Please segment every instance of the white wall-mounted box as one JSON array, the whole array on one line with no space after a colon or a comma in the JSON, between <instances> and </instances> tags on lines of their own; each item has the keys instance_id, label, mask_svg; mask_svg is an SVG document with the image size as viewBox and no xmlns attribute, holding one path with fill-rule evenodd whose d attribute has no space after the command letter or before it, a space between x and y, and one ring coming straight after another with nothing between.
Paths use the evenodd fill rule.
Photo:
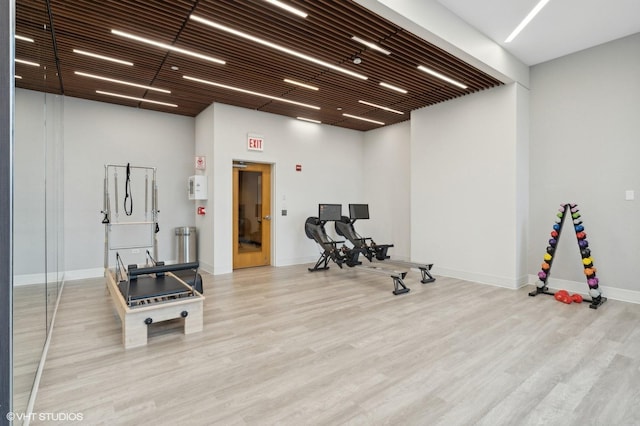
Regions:
<instances>
[{"instance_id":1,"label":"white wall-mounted box","mask_svg":"<svg viewBox=\"0 0 640 426\"><path fill-rule=\"evenodd\" d=\"M189 177L189 200L207 200L207 177L203 175L195 175Z\"/></svg>"}]
</instances>

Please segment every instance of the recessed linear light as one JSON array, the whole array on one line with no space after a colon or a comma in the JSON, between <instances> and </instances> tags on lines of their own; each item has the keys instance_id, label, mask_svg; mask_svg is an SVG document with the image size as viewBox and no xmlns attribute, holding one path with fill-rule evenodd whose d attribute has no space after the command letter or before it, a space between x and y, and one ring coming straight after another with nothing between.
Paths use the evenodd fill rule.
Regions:
<instances>
[{"instance_id":1,"label":"recessed linear light","mask_svg":"<svg viewBox=\"0 0 640 426\"><path fill-rule=\"evenodd\" d=\"M406 94L407 92L407 90L397 87L387 83L381 82L380 81L379 85L388 89L396 91L400 93Z\"/></svg>"},{"instance_id":2,"label":"recessed linear light","mask_svg":"<svg viewBox=\"0 0 640 426\"><path fill-rule=\"evenodd\" d=\"M359 100L358 102L362 104L370 106L387 111L402 115L404 115L405 114L401 111L396 110L386 107L371 103L365 101Z\"/></svg>"},{"instance_id":3,"label":"recessed linear light","mask_svg":"<svg viewBox=\"0 0 640 426\"><path fill-rule=\"evenodd\" d=\"M79 54L87 56L112 62L130 66L131 66L135 65L131 62L118 59L102 55L93 53L86 51L78 49L73 49L73 52Z\"/></svg>"},{"instance_id":4,"label":"recessed linear light","mask_svg":"<svg viewBox=\"0 0 640 426\"><path fill-rule=\"evenodd\" d=\"M374 123L374 124L385 125L385 123L369 119L352 115L344 113L342 115L350 118L357 119L363 121Z\"/></svg>"},{"instance_id":5,"label":"recessed linear light","mask_svg":"<svg viewBox=\"0 0 640 426\"><path fill-rule=\"evenodd\" d=\"M14 78L17 79L22 79L22 76L18 75L14 75Z\"/></svg>"},{"instance_id":6,"label":"recessed linear light","mask_svg":"<svg viewBox=\"0 0 640 426\"><path fill-rule=\"evenodd\" d=\"M20 59L14 59L15 62L27 65L39 67L40 65L41 64L37 63Z\"/></svg>"},{"instance_id":7,"label":"recessed linear light","mask_svg":"<svg viewBox=\"0 0 640 426\"><path fill-rule=\"evenodd\" d=\"M164 49L205 60L216 63L224 65L226 62L222 60L209 56L195 52L180 48L167 44L155 41L142 37L137 36L132 34L117 30L112 29L110 33L117 35Z\"/></svg>"},{"instance_id":8,"label":"recessed linear light","mask_svg":"<svg viewBox=\"0 0 640 426\"><path fill-rule=\"evenodd\" d=\"M507 38L504 43L509 43L514 40L517 36L529 23L540 11L548 2L550 0L540 0L536 5L522 21L513 31Z\"/></svg>"},{"instance_id":9,"label":"recessed linear light","mask_svg":"<svg viewBox=\"0 0 640 426\"><path fill-rule=\"evenodd\" d=\"M234 29L192 14L189 18L212 27L251 41L296 57L339 72L364 80L368 79L366 76L315 58L310 56L293 50L268 41Z\"/></svg>"},{"instance_id":10,"label":"recessed linear light","mask_svg":"<svg viewBox=\"0 0 640 426\"><path fill-rule=\"evenodd\" d=\"M111 78L95 75L77 71L74 72L74 74L82 76L101 80L126 85L136 87L159 92L171 94L171 91L164 89L157 88L125 81L113 79Z\"/></svg>"},{"instance_id":11,"label":"recessed linear light","mask_svg":"<svg viewBox=\"0 0 640 426\"><path fill-rule=\"evenodd\" d=\"M16 39L29 42L34 43L34 39L27 37L15 34L17 35L13 36L16 38L14 39Z\"/></svg>"},{"instance_id":12,"label":"recessed linear light","mask_svg":"<svg viewBox=\"0 0 640 426\"><path fill-rule=\"evenodd\" d=\"M266 1L289 12L299 16L303 18L305 18L309 15L303 11L302 11L291 6L281 2L282 1L274 0L264 0Z\"/></svg>"},{"instance_id":13,"label":"recessed linear light","mask_svg":"<svg viewBox=\"0 0 640 426\"><path fill-rule=\"evenodd\" d=\"M230 90L253 95L270 99L283 102L297 105L313 109L320 110L320 107L315 106L294 101L269 95L240 88L226 85L210 81L188 76L184 75L183 74L183 78L189 80L218 87Z\"/></svg>"},{"instance_id":14,"label":"recessed linear light","mask_svg":"<svg viewBox=\"0 0 640 426\"><path fill-rule=\"evenodd\" d=\"M367 41L356 36L352 36L351 39L364 45L370 48L378 51L386 55L390 55L392 53L391 52L385 49L374 43Z\"/></svg>"},{"instance_id":15,"label":"recessed linear light","mask_svg":"<svg viewBox=\"0 0 640 426\"><path fill-rule=\"evenodd\" d=\"M318 124L322 124L322 122L321 121L297 116L299 117L295 117L299 120L310 122Z\"/></svg>"},{"instance_id":16,"label":"recessed linear light","mask_svg":"<svg viewBox=\"0 0 640 426\"><path fill-rule=\"evenodd\" d=\"M135 97L124 95L108 92L97 90L96 89L96 93L115 97L133 100L161 105L172 107L176 107L179 105L174 104L156 101L151 100L137 97Z\"/></svg>"},{"instance_id":17,"label":"recessed linear light","mask_svg":"<svg viewBox=\"0 0 640 426\"><path fill-rule=\"evenodd\" d=\"M433 76L463 89L467 89L468 86L465 85L434 70L430 68L420 65L419 64L418 69L427 73Z\"/></svg>"},{"instance_id":18,"label":"recessed linear light","mask_svg":"<svg viewBox=\"0 0 640 426\"><path fill-rule=\"evenodd\" d=\"M284 83L285 82L296 85L302 87L312 90L318 91L320 89L319 88L314 86L303 83L288 79L284 79Z\"/></svg>"}]
</instances>

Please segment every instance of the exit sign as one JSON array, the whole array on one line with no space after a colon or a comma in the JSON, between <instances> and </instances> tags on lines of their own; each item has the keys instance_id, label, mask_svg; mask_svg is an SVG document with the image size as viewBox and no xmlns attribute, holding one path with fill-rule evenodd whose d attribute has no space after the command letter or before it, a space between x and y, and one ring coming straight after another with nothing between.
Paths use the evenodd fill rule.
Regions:
<instances>
[{"instance_id":1,"label":"exit sign","mask_svg":"<svg viewBox=\"0 0 640 426\"><path fill-rule=\"evenodd\" d=\"M252 134L248 134L248 150L255 151L263 151L264 149L264 138L261 136Z\"/></svg>"}]
</instances>

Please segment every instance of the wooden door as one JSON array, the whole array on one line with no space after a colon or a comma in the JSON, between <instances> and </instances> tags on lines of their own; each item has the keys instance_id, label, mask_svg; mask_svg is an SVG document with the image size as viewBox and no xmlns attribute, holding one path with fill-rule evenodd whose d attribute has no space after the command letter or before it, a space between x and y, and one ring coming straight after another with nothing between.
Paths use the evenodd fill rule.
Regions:
<instances>
[{"instance_id":1,"label":"wooden door","mask_svg":"<svg viewBox=\"0 0 640 426\"><path fill-rule=\"evenodd\" d=\"M271 261L270 251L271 239L271 164L246 163L239 166L234 164L233 173L233 269L270 265Z\"/></svg>"}]
</instances>

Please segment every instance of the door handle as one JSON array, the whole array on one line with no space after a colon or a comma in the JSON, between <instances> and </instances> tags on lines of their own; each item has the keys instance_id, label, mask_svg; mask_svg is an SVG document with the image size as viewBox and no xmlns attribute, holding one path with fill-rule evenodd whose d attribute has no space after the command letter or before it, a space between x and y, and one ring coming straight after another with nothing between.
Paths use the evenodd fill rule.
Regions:
<instances>
[{"instance_id":1,"label":"door handle","mask_svg":"<svg viewBox=\"0 0 640 426\"><path fill-rule=\"evenodd\" d=\"M269 215L267 215L262 218L265 220L271 220L271 216Z\"/></svg>"}]
</instances>

